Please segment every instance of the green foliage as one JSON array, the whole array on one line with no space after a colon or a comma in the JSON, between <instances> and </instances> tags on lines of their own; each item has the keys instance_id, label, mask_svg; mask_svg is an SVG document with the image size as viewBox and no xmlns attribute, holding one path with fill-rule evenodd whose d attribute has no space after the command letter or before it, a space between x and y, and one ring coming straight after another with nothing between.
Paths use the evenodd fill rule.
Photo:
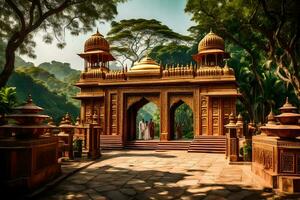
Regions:
<instances>
[{"instance_id":1,"label":"green foliage","mask_svg":"<svg viewBox=\"0 0 300 200\"><path fill-rule=\"evenodd\" d=\"M172 31L169 27L154 19L130 19L128 20L122 20L119 22L113 21L111 24L111 29L108 34L107 38L111 45L111 49L119 62L123 67L126 62L130 61L131 66L143 56L149 52L150 50L158 45L162 45L173 41L177 43L191 40L191 38Z\"/></svg>"},{"instance_id":2,"label":"green foliage","mask_svg":"<svg viewBox=\"0 0 300 200\"><path fill-rule=\"evenodd\" d=\"M57 79L66 83L70 82L71 80L70 84L73 84L79 80L80 74L81 72L78 70L72 69L69 63L63 63L56 61L51 61L51 63L45 62L46 63L41 63L38 67L45 70L54 75Z\"/></svg>"},{"instance_id":3,"label":"green foliage","mask_svg":"<svg viewBox=\"0 0 300 200\"><path fill-rule=\"evenodd\" d=\"M238 104L238 110L249 120L258 123L264 123L266 116L272 107L276 110L281 106L286 96L289 96L293 103L300 105L296 97L300 98L300 85L299 81L300 74L296 75L299 68L299 58L300 46L292 43L299 43L300 26L299 19L300 19L299 12L294 8L299 7L299 2L288 0L272 1L250 1L234 0L230 1L222 0L215 1L203 0L188 0L185 11L192 14L192 19L196 22L196 26L190 28L190 30L195 36L199 36L211 29L216 33L224 38L226 43L227 51L232 53L231 58L228 63L230 67L234 68L238 83L239 89L243 96ZM283 78L280 74L285 74ZM294 92L290 89L294 87ZM285 81L289 84L287 87Z\"/></svg>"},{"instance_id":4,"label":"green foliage","mask_svg":"<svg viewBox=\"0 0 300 200\"><path fill-rule=\"evenodd\" d=\"M160 112L156 104L149 102L141 108L140 109L137 114L136 121L136 131L138 134L138 127L139 123L143 118L145 122L148 121L149 123L150 119L152 119L154 123L154 134L156 139L160 138L159 137L160 129Z\"/></svg>"},{"instance_id":5,"label":"green foliage","mask_svg":"<svg viewBox=\"0 0 300 200\"><path fill-rule=\"evenodd\" d=\"M190 29L197 35L204 32L211 28L226 39L230 43L235 45L242 49L244 56L248 60L250 72L252 72L256 82L258 93L263 96L265 91L263 87L263 78L261 71L272 69L273 73L286 83L291 85L294 89L295 94L300 98L300 50L299 46L300 24L300 15L298 9L300 5L300 1L286 0L272 0L268 1L264 0L258 1L259 0L252 1L234 0L230 1L224 0L213 1L209 0L188 0L185 10L193 15L193 19L198 25ZM262 69L263 65L267 68Z\"/></svg>"},{"instance_id":6,"label":"green foliage","mask_svg":"<svg viewBox=\"0 0 300 200\"><path fill-rule=\"evenodd\" d=\"M155 47L151 50L150 57L160 62L163 66L167 65L180 64L186 65L194 62L192 59L192 55L197 53L197 45L194 45L192 48L188 46L179 44L172 42L172 43L164 45L160 45Z\"/></svg>"},{"instance_id":7,"label":"green foliage","mask_svg":"<svg viewBox=\"0 0 300 200\"><path fill-rule=\"evenodd\" d=\"M54 122L59 122L66 112L70 113L73 119L79 115L79 109L75 106L67 101L66 97L61 95L56 94L48 90L49 89L38 81L33 79L29 76L23 72L15 72L11 77L7 85L16 87L17 97L18 103L22 103L26 101L28 94L31 94L34 102L38 105L44 108L43 114L44 113L54 118Z\"/></svg>"},{"instance_id":8,"label":"green foliage","mask_svg":"<svg viewBox=\"0 0 300 200\"><path fill-rule=\"evenodd\" d=\"M0 115L2 115L7 114L11 112L13 107L15 106L17 101L16 100L16 88L12 87L2 87L0 90Z\"/></svg>"},{"instance_id":9,"label":"green foliage","mask_svg":"<svg viewBox=\"0 0 300 200\"><path fill-rule=\"evenodd\" d=\"M252 145L250 141L250 143L248 142L244 145L243 150L244 161L251 161L252 159Z\"/></svg>"},{"instance_id":10,"label":"green foliage","mask_svg":"<svg viewBox=\"0 0 300 200\"><path fill-rule=\"evenodd\" d=\"M177 124L181 124L180 125L182 132L183 139L193 139L194 137L193 130L193 112L191 108L185 103L183 103L176 109L175 114L175 119L174 130L176 130L176 128Z\"/></svg>"},{"instance_id":11,"label":"green foliage","mask_svg":"<svg viewBox=\"0 0 300 200\"><path fill-rule=\"evenodd\" d=\"M79 101L76 100L71 97L74 97L79 92L79 88L78 88L73 85L76 81L67 83L59 80L58 80L55 75L54 75L43 69L39 67L17 67L17 72L20 72L30 76L37 82L45 86L52 92L56 94L65 95L67 98L67 100L78 107L79 107ZM79 78L75 81L79 80Z\"/></svg>"}]
</instances>

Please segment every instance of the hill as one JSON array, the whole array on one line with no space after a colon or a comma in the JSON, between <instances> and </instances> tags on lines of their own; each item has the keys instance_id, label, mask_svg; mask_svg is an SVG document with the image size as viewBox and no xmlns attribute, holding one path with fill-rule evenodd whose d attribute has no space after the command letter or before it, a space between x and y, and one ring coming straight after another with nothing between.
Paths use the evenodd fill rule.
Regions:
<instances>
[{"instance_id":1,"label":"hill","mask_svg":"<svg viewBox=\"0 0 300 200\"><path fill-rule=\"evenodd\" d=\"M43 85L49 89L50 91L63 96L66 96L67 101L73 104L77 107L79 108L80 103L79 101L72 98L73 97L79 92L79 88L75 87L73 84L78 80L76 76L74 78L74 74L67 78L68 81L69 79L69 83L64 82L56 78L56 76L43 69L39 67L17 67L15 72L20 72L30 76L32 78L37 82Z\"/></svg>"},{"instance_id":2,"label":"hill","mask_svg":"<svg viewBox=\"0 0 300 200\"><path fill-rule=\"evenodd\" d=\"M81 71L77 70L71 68L69 63L64 63L56 61L51 61L51 63L48 62L42 63L38 66L40 68L47 71L55 76L58 80L68 83L74 83L79 79Z\"/></svg>"},{"instance_id":3,"label":"hill","mask_svg":"<svg viewBox=\"0 0 300 200\"><path fill-rule=\"evenodd\" d=\"M54 92L52 92L40 82L35 80L31 77L23 72L15 72L10 78L8 84L10 86L16 87L17 93L17 98L20 103L25 102L29 94L31 94L33 99L35 103L45 109L43 112L54 118L53 119L58 123L66 112L69 112L74 120L79 114L79 108L72 104L68 102L65 96L57 94Z\"/></svg>"}]
</instances>

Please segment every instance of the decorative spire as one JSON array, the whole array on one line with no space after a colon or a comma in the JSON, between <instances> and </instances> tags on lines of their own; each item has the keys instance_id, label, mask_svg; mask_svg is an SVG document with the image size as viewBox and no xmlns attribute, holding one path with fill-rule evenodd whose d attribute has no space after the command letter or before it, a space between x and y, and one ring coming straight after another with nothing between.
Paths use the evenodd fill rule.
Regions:
<instances>
[{"instance_id":1,"label":"decorative spire","mask_svg":"<svg viewBox=\"0 0 300 200\"><path fill-rule=\"evenodd\" d=\"M275 116L273 112L273 108L271 107L270 113L268 114L267 119L268 120L267 125L276 125L276 123Z\"/></svg>"},{"instance_id":2,"label":"decorative spire","mask_svg":"<svg viewBox=\"0 0 300 200\"><path fill-rule=\"evenodd\" d=\"M29 104L33 102L32 97L32 95L30 93L28 96L27 103Z\"/></svg>"}]
</instances>

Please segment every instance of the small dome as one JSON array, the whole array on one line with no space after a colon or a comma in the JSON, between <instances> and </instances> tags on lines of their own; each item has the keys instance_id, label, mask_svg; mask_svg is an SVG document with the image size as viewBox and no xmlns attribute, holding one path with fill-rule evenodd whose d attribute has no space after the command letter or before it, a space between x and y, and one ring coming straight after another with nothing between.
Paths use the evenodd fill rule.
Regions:
<instances>
[{"instance_id":1,"label":"small dome","mask_svg":"<svg viewBox=\"0 0 300 200\"><path fill-rule=\"evenodd\" d=\"M131 71L142 70L155 70L160 69L160 65L155 61L151 58L147 56L143 58L130 69Z\"/></svg>"},{"instance_id":2,"label":"small dome","mask_svg":"<svg viewBox=\"0 0 300 200\"><path fill-rule=\"evenodd\" d=\"M199 42L198 48L198 52L200 53L211 52L216 52L214 51L220 52L220 51L224 52L225 48L224 42L223 38L222 38L211 31Z\"/></svg>"},{"instance_id":3,"label":"small dome","mask_svg":"<svg viewBox=\"0 0 300 200\"><path fill-rule=\"evenodd\" d=\"M101 50L104 51L109 52L109 44L105 38L97 31L97 32L91 36L88 40L86 40L84 47L84 52L97 50Z\"/></svg>"}]
</instances>

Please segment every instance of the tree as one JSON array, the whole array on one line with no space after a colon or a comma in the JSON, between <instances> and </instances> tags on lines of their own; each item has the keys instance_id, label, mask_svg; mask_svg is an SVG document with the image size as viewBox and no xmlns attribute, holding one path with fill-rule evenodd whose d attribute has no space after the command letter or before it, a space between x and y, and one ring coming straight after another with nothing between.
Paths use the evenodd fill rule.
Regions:
<instances>
[{"instance_id":1,"label":"tree","mask_svg":"<svg viewBox=\"0 0 300 200\"><path fill-rule=\"evenodd\" d=\"M188 0L185 11L193 14L193 19L198 25L196 29L205 29L213 27L217 31L223 35L229 40L242 48L247 52L251 59L251 69L255 76L259 84L261 92L263 93L262 77L258 73L260 62L265 62L269 66L275 65L275 73L284 81L294 87L294 91L300 100L300 62L299 64L300 48L299 40L300 32L300 13L298 9L300 6L300 2L292 0L256 0L252 1L234 0L230 1L224 0L213 1L203 0Z\"/></svg>"},{"instance_id":2,"label":"tree","mask_svg":"<svg viewBox=\"0 0 300 200\"><path fill-rule=\"evenodd\" d=\"M192 48L188 46L175 43L172 42L172 43L164 45L160 45L153 48L150 53L149 56L155 60L160 61L163 66L166 65L178 64L182 64L184 65L189 64L193 62L192 57L192 55L197 53L197 49L198 43L194 45L193 46Z\"/></svg>"},{"instance_id":3,"label":"tree","mask_svg":"<svg viewBox=\"0 0 300 200\"><path fill-rule=\"evenodd\" d=\"M112 45L111 49L116 57L118 57L118 62L124 67L125 63L129 61L131 66L143 56L150 50L156 46L161 45L168 43L172 41L178 43L191 40L191 38L174 32L168 27L160 22L154 19L146 20L148 19L131 19L127 20L122 20L119 22L113 21L111 24L111 30L109 31L107 39Z\"/></svg>"},{"instance_id":4,"label":"tree","mask_svg":"<svg viewBox=\"0 0 300 200\"><path fill-rule=\"evenodd\" d=\"M61 48L65 46L64 37L66 30L69 30L72 35L77 35L83 32L91 31L95 25L97 20L111 20L117 13L116 4L119 2L123 2L125 0L33 0L29 1L25 0L0 0L0 40L6 41L5 56L5 62L3 70L0 75L0 87L4 86L7 82L14 69L15 53L18 49L20 54L26 54L31 57L35 57L34 52L35 43L33 39L34 34L39 31L43 31L44 35L44 42L51 43L55 37L58 41L57 46Z\"/></svg>"}]
</instances>

